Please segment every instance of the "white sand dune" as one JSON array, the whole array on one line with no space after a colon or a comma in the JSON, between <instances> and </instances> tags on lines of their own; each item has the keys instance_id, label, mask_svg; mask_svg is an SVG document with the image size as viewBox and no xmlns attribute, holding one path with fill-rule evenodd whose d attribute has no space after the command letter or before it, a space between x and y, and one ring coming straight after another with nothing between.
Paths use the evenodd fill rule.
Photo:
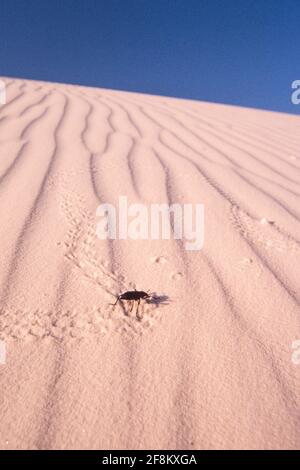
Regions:
<instances>
[{"instance_id":1,"label":"white sand dune","mask_svg":"<svg viewBox=\"0 0 300 470\"><path fill-rule=\"evenodd\" d=\"M0 203L1 281L0 339L6 342L6 365L0 365L0 449L141 449L279 449L300 447L300 366L292 362L292 342L300 338L299 278L300 267L300 117L215 104L76 86L3 78L7 87L7 104L0 107ZM129 201L147 204L160 202L203 203L205 208L205 244L201 251L186 251L178 240L98 240L96 236L96 207L103 201L117 204L119 195L127 195ZM114 300L113 295L134 287L156 293L162 300L161 304L145 304L142 322L132 314L126 316L120 304L113 310L108 304Z\"/></svg>"}]
</instances>

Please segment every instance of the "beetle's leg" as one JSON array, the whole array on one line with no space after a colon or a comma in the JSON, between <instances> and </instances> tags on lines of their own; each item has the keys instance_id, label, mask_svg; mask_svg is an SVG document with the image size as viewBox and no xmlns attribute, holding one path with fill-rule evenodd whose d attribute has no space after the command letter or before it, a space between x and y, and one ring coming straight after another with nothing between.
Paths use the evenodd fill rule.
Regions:
<instances>
[{"instance_id":1,"label":"beetle's leg","mask_svg":"<svg viewBox=\"0 0 300 470\"><path fill-rule=\"evenodd\" d=\"M114 303L109 304L115 306L120 299L119 296L118 296L115 303Z\"/></svg>"},{"instance_id":2,"label":"beetle's leg","mask_svg":"<svg viewBox=\"0 0 300 470\"><path fill-rule=\"evenodd\" d=\"M131 304L130 312L133 310L134 304L135 301L133 300Z\"/></svg>"},{"instance_id":3,"label":"beetle's leg","mask_svg":"<svg viewBox=\"0 0 300 470\"><path fill-rule=\"evenodd\" d=\"M127 307L127 302L125 303L126 307L123 306L123 304L122 304L122 308L125 315L128 316L129 314Z\"/></svg>"}]
</instances>

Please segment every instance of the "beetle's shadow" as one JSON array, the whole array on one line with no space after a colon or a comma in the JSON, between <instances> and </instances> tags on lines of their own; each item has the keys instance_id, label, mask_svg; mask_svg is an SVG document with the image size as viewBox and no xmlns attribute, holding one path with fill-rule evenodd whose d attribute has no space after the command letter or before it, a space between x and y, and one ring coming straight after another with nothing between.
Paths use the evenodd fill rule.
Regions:
<instances>
[{"instance_id":1,"label":"beetle's shadow","mask_svg":"<svg viewBox=\"0 0 300 470\"><path fill-rule=\"evenodd\" d=\"M159 295L155 292L153 293L151 293L151 298L146 300L146 301L148 304L157 305L169 305L169 304L171 301L170 297L166 295Z\"/></svg>"}]
</instances>

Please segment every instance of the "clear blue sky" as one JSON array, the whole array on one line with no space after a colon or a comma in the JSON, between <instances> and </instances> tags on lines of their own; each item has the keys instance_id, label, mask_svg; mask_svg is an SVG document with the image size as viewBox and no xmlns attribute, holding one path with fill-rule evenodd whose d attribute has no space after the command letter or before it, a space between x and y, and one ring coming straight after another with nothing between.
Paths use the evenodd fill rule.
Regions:
<instances>
[{"instance_id":1,"label":"clear blue sky","mask_svg":"<svg viewBox=\"0 0 300 470\"><path fill-rule=\"evenodd\" d=\"M300 78L300 0L75 0L0 0L0 75L88 85L233 104L270 109L300 114L300 106L290 104L291 82Z\"/></svg>"}]
</instances>

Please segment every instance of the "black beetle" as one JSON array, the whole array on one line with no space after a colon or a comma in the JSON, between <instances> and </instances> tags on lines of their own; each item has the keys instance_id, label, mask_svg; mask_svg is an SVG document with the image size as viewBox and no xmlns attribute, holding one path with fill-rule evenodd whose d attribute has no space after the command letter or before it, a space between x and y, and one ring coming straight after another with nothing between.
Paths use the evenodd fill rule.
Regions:
<instances>
[{"instance_id":1,"label":"black beetle","mask_svg":"<svg viewBox=\"0 0 300 470\"><path fill-rule=\"evenodd\" d=\"M131 301L132 303L130 310L130 312L132 311L135 301L137 301L136 317L140 320L141 318L138 313L140 302L142 300L147 299L151 297L149 293L143 291L139 291L135 290L133 291L127 291L117 296L116 302L115 303L110 305L116 305L118 301L123 300Z\"/></svg>"}]
</instances>

